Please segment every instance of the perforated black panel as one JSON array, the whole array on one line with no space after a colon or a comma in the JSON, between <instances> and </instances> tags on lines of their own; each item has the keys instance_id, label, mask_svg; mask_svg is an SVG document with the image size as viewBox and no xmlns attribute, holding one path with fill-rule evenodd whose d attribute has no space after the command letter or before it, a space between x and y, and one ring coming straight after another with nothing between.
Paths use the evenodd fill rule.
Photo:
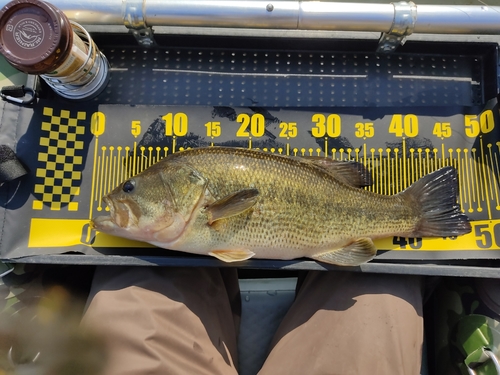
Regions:
<instances>
[{"instance_id":1,"label":"perforated black panel","mask_svg":"<svg viewBox=\"0 0 500 375\"><path fill-rule=\"evenodd\" d=\"M465 105L470 106L482 103L484 99L481 78L482 60L474 56L453 56L430 54L400 54L384 55L375 53L288 51L188 48L177 47L171 48L143 49L136 47L115 47L101 46L112 67L110 84L99 98L100 103L183 105L298 107L332 107L439 106Z\"/></svg>"}]
</instances>

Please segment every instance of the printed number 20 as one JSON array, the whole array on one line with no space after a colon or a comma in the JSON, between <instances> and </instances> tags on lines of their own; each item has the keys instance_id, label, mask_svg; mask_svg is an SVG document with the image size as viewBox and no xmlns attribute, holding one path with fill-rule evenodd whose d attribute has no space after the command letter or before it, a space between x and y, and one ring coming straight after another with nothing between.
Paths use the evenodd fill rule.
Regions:
<instances>
[{"instance_id":1,"label":"printed number 20","mask_svg":"<svg viewBox=\"0 0 500 375\"><path fill-rule=\"evenodd\" d=\"M251 115L244 113L238 115L236 122L242 123L238 130L236 134L237 137L247 137L251 136L256 137L260 137L264 135L266 129L265 126L265 117L261 114L255 114Z\"/></svg>"}]
</instances>

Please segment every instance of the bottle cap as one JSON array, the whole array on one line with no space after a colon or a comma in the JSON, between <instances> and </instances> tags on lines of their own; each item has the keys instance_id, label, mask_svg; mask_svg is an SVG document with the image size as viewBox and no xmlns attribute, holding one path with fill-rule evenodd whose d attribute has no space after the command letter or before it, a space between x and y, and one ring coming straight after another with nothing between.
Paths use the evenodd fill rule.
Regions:
<instances>
[{"instance_id":1,"label":"bottle cap","mask_svg":"<svg viewBox=\"0 0 500 375\"><path fill-rule=\"evenodd\" d=\"M73 33L69 21L62 11L50 4L39 0L14 0L5 5L0 11L0 53L6 58L9 63L19 70L29 74L44 74L53 71L69 55L73 41Z\"/></svg>"}]
</instances>

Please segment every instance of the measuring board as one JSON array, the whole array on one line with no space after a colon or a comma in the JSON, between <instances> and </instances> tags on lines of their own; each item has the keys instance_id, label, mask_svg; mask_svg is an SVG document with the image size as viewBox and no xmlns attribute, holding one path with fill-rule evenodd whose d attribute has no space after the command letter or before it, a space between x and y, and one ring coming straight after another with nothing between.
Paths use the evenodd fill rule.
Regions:
<instances>
[{"instance_id":1,"label":"measuring board","mask_svg":"<svg viewBox=\"0 0 500 375\"><path fill-rule=\"evenodd\" d=\"M410 111L396 113L391 109L330 108L310 109L203 106L132 106L100 104L84 111L77 105L59 105L55 107L48 101L42 101L32 117L24 139L19 140L18 154L31 170L31 180L24 182L13 196L13 189L3 198L10 201L6 217L15 217L17 227L29 228L29 236L25 242L14 235L5 237L2 244L4 257L13 258L21 256L60 253L71 251L86 253L119 253L123 248L143 255L153 246L98 233L90 227L89 220L108 211L101 198L123 181L147 168L168 155L191 147L224 146L255 148L282 155L317 156L339 160L354 160L364 164L373 174L373 185L366 189L379 194L395 194L426 174L445 166L455 166L459 177L459 204L472 221L472 233L456 238L389 238L375 241L381 257L388 259L440 259L495 258L500 255L500 129L497 103L494 99L481 108L457 107L443 109L415 108Z\"/></svg>"},{"instance_id":2,"label":"measuring board","mask_svg":"<svg viewBox=\"0 0 500 375\"><path fill-rule=\"evenodd\" d=\"M341 160L355 160L364 164L372 173L374 184L367 189L380 194L396 194L419 178L443 166L454 165L459 175L459 204L472 221L472 233L456 238L389 238L377 241L379 259L477 259L500 258L499 147L500 140L497 101L498 44L494 43L420 43L409 41L393 54L376 54L373 41L342 41L318 39L229 38L164 35L155 35L158 46L145 49L126 42L124 35L95 34L95 41L110 63L110 83L97 99L82 103L73 103L61 100L42 87L38 103L32 108L15 107L1 112L0 139L10 136L17 155L30 172L24 179L0 187L0 256L5 259L72 252L96 255L173 255L169 251L99 233L90 228L90 218L106 213L101 198L125 179L138 173L169 154L191 147L219 145L260 149L285 155L311 155Z\"/></svg>"}]
</instances>

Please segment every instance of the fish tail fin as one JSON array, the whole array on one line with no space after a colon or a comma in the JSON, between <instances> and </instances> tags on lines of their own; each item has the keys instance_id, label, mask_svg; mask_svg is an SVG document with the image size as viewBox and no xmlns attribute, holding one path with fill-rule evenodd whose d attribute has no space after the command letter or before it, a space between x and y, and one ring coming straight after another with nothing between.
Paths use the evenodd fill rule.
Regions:
<instances>
[{"instance_id":1,"label":"fish tail fin","mask_svg":"<svg viewBox=\"0 0 500 375\"><path fill-rule=\"evenodd\" d=\"M444 167L423 177L408 188L402 194L412 196L412 202L419 205L421 209L421 218L414 231L407 237L426 237L424 236L438 237L457 236L471 232L471 226L468 217L461 212L460 206L457 202L458 188L458 180L456 170L452 167Z\"/></svg>"}]
</instances>

